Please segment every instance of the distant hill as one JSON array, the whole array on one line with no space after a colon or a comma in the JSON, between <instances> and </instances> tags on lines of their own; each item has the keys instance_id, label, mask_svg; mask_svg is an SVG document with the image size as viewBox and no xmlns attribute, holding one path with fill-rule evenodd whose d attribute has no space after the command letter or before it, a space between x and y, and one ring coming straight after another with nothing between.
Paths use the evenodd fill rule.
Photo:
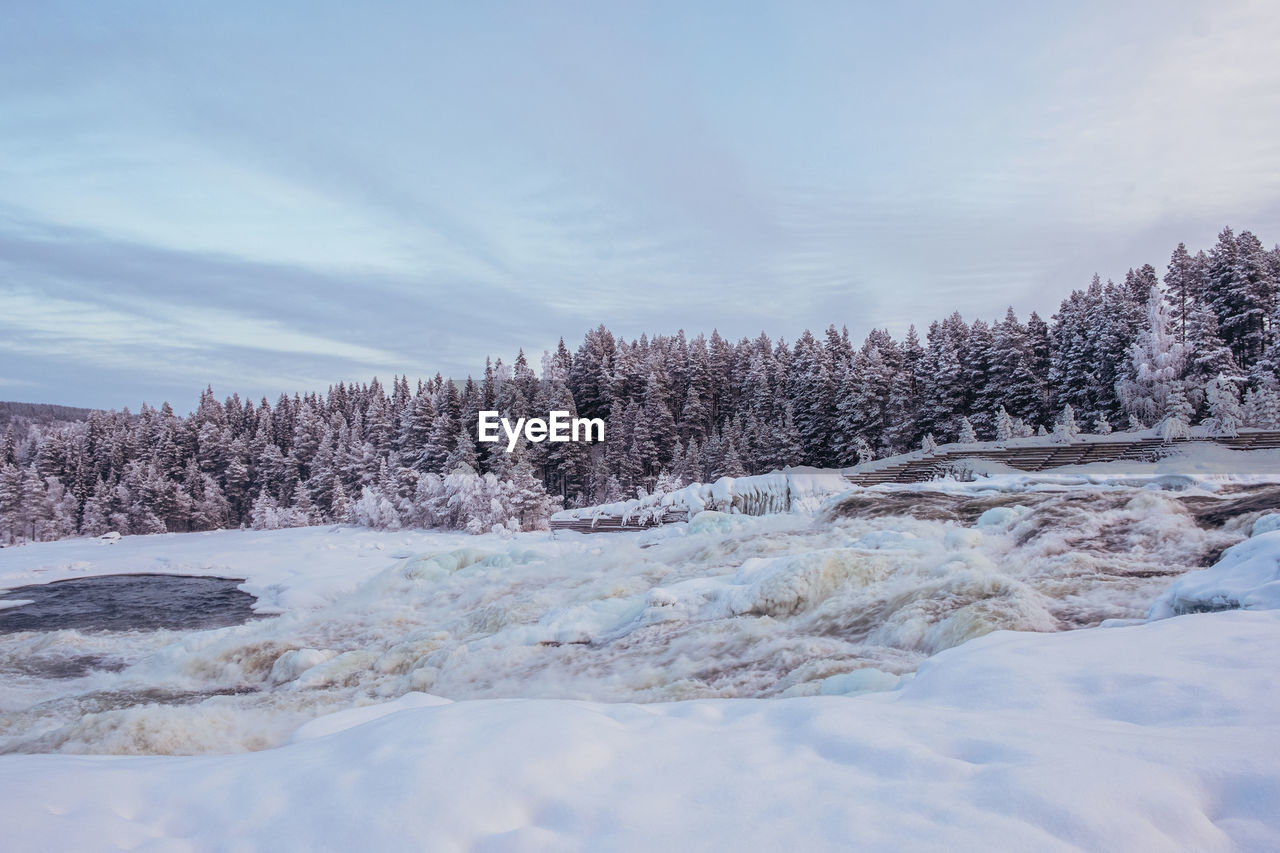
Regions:
<instances>
[{"instance_id":1,"label":"distant hill","mask_svg":"<svg viewBox=\"0 0 1280 853\"><path fill-rule=\"evenodd\" d=\"M58 422L71 422L85 420L93 409L70 407L59 405L0 401L0 427L4 427L13 421L19 421L37 424L46 424Z\"/></svg>"}]
</instances>

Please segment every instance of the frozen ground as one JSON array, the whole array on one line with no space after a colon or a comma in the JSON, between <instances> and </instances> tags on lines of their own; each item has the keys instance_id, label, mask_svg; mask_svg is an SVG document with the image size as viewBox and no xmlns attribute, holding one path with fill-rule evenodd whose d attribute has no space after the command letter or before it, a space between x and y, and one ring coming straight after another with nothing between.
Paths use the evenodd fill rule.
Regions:
<instances>
[{"instance_id":1,"label":"frozen ground","mask_svg":"<svg viewBox=\"0 0 1280 853\"><path fill-rule=\"evenodd\" d=\"M1186 616L1152 624L1047 635L999 632L931 658L912 682L893 692L784 700L709 700L655 705L603 704L561 700L486 700L435 705L431 697L413 693L377 709L322 718L280 749L248 754L181 758L138 757L12 756L0 760L0 805L9 850L77 849L672 850L1274 850L1280 841L1280 690L1271 670L1280 649L1280 613L1240 611Z\"/></svg>"},{"instance_id":2,"label":"frozen ground","mask_svg":"<svg viewBox=\"0 0 1280 853\"><path fill-rule=\"evenodd\" d=\"M62 542L0 551L0 586L123 571L241 576L272 618L205 632L33 633L0 636L0 749L10 753L116 753L115 757L36 754L0 756L0 805L11 849L150 848L397 849L991 849L1275 849L1280 843L1280 690L1272 676L1279 647L1277 489L1265 477L1224 475L1219 464L1076 472L852 492L815 515L745 517L706 512L692 523L638 534L482 537L327 528ZM48 677L68 658L97 663L72 679Z\"/></svg>"}]
</instances>

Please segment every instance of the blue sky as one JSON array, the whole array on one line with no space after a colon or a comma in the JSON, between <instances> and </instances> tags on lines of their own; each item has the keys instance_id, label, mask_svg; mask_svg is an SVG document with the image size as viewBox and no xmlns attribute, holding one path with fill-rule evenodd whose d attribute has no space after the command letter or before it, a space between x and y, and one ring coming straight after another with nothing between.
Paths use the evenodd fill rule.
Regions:
<instances>
[{"instance_id":1,"label":"blue sky","mask_svg":"<svg viewBox=\"0 0 1280 853\"><path fill-rule=\"evenodd\" d=\"M477 373L486 355L538 354L563 335L572 346L600 321L621 333L697 331L794 337L803 329L845 324L860 338L873 326L903 332L958 309L968 318L1053 311L1069 289L1148 261L1162 269L1177 241L1206 248L1224 224L1255 230L1269 247L1280 235L1280 12L1270 3L616 3L459 4L15 2L0 27L0 398L115 407L167 399L186 410L204 385L257 398L375 376Z\"/></svg>"}]
</instances>

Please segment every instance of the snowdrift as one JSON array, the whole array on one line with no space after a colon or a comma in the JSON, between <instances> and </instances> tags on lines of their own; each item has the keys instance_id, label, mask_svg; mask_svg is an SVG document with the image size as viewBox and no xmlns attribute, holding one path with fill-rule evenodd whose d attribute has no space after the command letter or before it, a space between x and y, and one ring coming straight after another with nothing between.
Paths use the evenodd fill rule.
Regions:
<instances>
[{"instance_id":1,"label":"snowdrift","mask_svg":"<svg viewBox=\"0 0 1280 853\"><path fill-rule=\"evenodd\" d=\"M245 755L185 758L96 758L17 755L0 760L0 811L8 850L134 848L164 849L563 850L1076 850L1213 851L1275 849L1280 843L1280 680L1259 676L1259 663L1280 656L1280 612L1208 613L1133 627L1045 635L999 632L938 655L901 689L853 697L688 702L645 706L549 700L446 702L422 694L312 723L283 748Z\"/></svg>"},{"instance_id":2,"label":"snowdrift","mask_svg":"<svg viewBox=\"0 0 1280 853\"><path fill-rule=\"evenodd\" d=\"M1174 582L1153 604L1148 615L1153 620L1183 614L1233 609L1280 609L1280 515L1261 516L1253 525L1254 535L1249 539L1226 550L1217 564L1207 569L1187 573Z\"/></svg>"}]
</instances>

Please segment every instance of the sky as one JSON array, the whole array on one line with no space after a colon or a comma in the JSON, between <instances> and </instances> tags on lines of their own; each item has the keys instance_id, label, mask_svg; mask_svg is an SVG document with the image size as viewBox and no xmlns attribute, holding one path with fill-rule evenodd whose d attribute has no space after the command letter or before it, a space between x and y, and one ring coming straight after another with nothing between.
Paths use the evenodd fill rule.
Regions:
<instances>
[{"instance_id":1,"label":"sky","mask_svg":"<svg viewBox=\"0 0 1280 853\"><path fill-rule=\"evenodd\" d=\"M1270 2L934 3L574 3L84 2L5 0L0 37L0 399L118 408L168 400L185 412L205 388L256 399L348 381L480 373L486 357L538 356L563 336L571 349L598 323L628 337L677 332L795 338L802 330L847 325L857 340L876 327L900 334L957 310L968 319L1052 313L1070 290L1149 262L1162 272L1176 244L1208 249L1223 226L1253 230L1269 248L1280 238L1280 10Z\"/></svg>"}]
</instances>

